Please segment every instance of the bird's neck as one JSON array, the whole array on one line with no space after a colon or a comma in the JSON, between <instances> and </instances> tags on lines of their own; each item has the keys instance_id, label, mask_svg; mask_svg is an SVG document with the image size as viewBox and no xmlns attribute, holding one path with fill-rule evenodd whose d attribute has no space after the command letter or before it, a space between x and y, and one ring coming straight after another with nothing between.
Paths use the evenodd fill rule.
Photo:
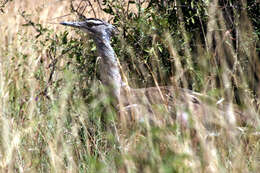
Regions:
<instances>
[{"instance_id":1,"label":"bird's neck","mask_svg":"<svg viewBox=\"0 0 260 173\"><path fill-rule=\"evenodd\" d=\"M111 46L110 41L106 39L105 40L101 40L97 39L99 40L94 40L96 44L98 53L101 58L100 66L99 68L101 80L103 84L103 85L107 87L110 93L114 97L118 100L120 95L120 89L122 85L122 80L119 67L115 53L112 47Z\"/></svg>"}]
</instances>

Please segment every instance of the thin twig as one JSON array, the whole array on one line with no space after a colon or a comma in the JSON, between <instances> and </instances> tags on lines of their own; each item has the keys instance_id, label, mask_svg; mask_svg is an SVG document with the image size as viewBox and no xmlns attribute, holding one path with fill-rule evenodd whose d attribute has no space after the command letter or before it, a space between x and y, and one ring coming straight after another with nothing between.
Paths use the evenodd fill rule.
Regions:
<instances>
[{"instance_id":1,"label":"thin twig","mask_svg":"<svg viewBox=\"0 0 260 173\"><path fill-rule=\"evenodd\" d=\"M58 19L69 16L72 14L71 13L57 17L49 19L47 20L54 20Z\"/></svg>"},{"instance_id":2,"label":"thin twig","mask_svg":"<svg viewBox=\"0 0 260 173\"><path fill-rule=\"evenodd\" d=\"M42 91L38 94L37 94L36 98L37 98L41 95L45 96L49 101L50 99L50 98L47 93L49 87L52 85L53 81L52 81L54 73L56 69L56 65L58 61L63 55L67 53L73 48L77 47L78 46L74 46L70 48L66 50L65 50L63 54L54 59L52 57L50 53L49 54L52 60L53 61L49 64L48 68L51 68L51 71L48 79L47 84L43 91Z\"/></svg>"},{"instance_id":3,"label":"thin twig","mask_svg":"<svg viewBox=\"0 0 260 173\"><path fill-rule=\"evenodd\" d=\"M84 1L82 0L77 8L78 9L75 9L73 4L72 1L72 0L71 1L70 5L71 9L72 12L77 14L81 20L85 20L86 18L79 10L82 2Z\"/></svg>"},{"instance_id":4,"label":"thin twig","mask_svg":"<svg viewBox=\"0 0 260 173\"><path fill-rule=\"evenodd\" d=\"M95 18L97 17L96 13L93 6L90 1L91 0L87 0L94 14Z\"/></svg>"}]
</instances>

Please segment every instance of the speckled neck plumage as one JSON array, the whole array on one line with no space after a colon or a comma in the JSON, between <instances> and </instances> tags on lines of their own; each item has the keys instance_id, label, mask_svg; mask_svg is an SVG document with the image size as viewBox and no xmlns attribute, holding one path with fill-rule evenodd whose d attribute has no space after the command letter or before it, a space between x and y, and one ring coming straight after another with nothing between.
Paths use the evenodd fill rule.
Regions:
<instances>
[{"instance_id":1,"label":"speckled neck plumage","mask_svg":"<svg viewBox=\"0 0 260 173\"><path fill-rule=\"evenodd\" d=\"M94 39L95 42L97 46L97 50L98 54L101 58L99 70L102 83L107 87L112 95L113 96L118 99L119 99L120 93L120 89L122 85L122 81L118 64L115 53L112 47L111 46L109 38L101 39Z\"/></svg>"}]
</instances>

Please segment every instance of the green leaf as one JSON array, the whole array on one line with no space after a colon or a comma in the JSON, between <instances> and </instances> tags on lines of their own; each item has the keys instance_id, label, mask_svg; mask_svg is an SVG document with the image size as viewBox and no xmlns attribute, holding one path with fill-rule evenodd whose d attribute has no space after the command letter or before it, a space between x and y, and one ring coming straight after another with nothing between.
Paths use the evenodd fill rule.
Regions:
<instances>
[{"instance_id":1,"label":"green leaf","mask_svg":"<svg viewBox=\"0 0 260 173\"><path fill-rule=\"evenodd\" d=\"M102 10L105 12L109 14L114 15L114 13L112 8L109 4L108 7Z\"/></svg>"}]
</instances>

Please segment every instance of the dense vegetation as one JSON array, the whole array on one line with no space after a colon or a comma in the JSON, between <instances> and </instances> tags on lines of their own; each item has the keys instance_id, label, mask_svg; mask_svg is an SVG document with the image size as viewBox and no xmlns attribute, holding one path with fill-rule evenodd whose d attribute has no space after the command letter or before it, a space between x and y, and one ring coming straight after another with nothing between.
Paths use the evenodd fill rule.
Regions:
<instances>
[{"instance_id":1,"label":"dense vegetation","mask_svg":"<svg viewBox=\"0 0 260 173\"><path fill-rule=\"evenodd\" d=\"M0 167L2 172L166 172L258 172L260 165L260 123L259 119L260 75L260 19L260 2L256 0L200 0L196 1L174 0L125 1L104 0L96 2L87 0L79 1L46 2L41 1L37 4L30 0L5 0L0 5L0 120L1 135L0 140ZM230 111L230 115L237 107L248 115L243 125L238 126L227 117L223 118L220 112L217 120L219 125L217 131L209 132L199 126L197 120L191 118L191 129L181 129L178 122L159 126L139 123L127 128L121 126L115 109L111 106L99 81L98 68L99 61L96 57L96 48L89 36L80 31L56 25L50 23L76 19L81 19L85 16L109 19L119 29L119 34L113 38L112 43L122 68L122 74L133 89L158 85L174 85L185 88L210 96L219 102L228 104L224 111Z\"/></svg>"}]
</instances>

